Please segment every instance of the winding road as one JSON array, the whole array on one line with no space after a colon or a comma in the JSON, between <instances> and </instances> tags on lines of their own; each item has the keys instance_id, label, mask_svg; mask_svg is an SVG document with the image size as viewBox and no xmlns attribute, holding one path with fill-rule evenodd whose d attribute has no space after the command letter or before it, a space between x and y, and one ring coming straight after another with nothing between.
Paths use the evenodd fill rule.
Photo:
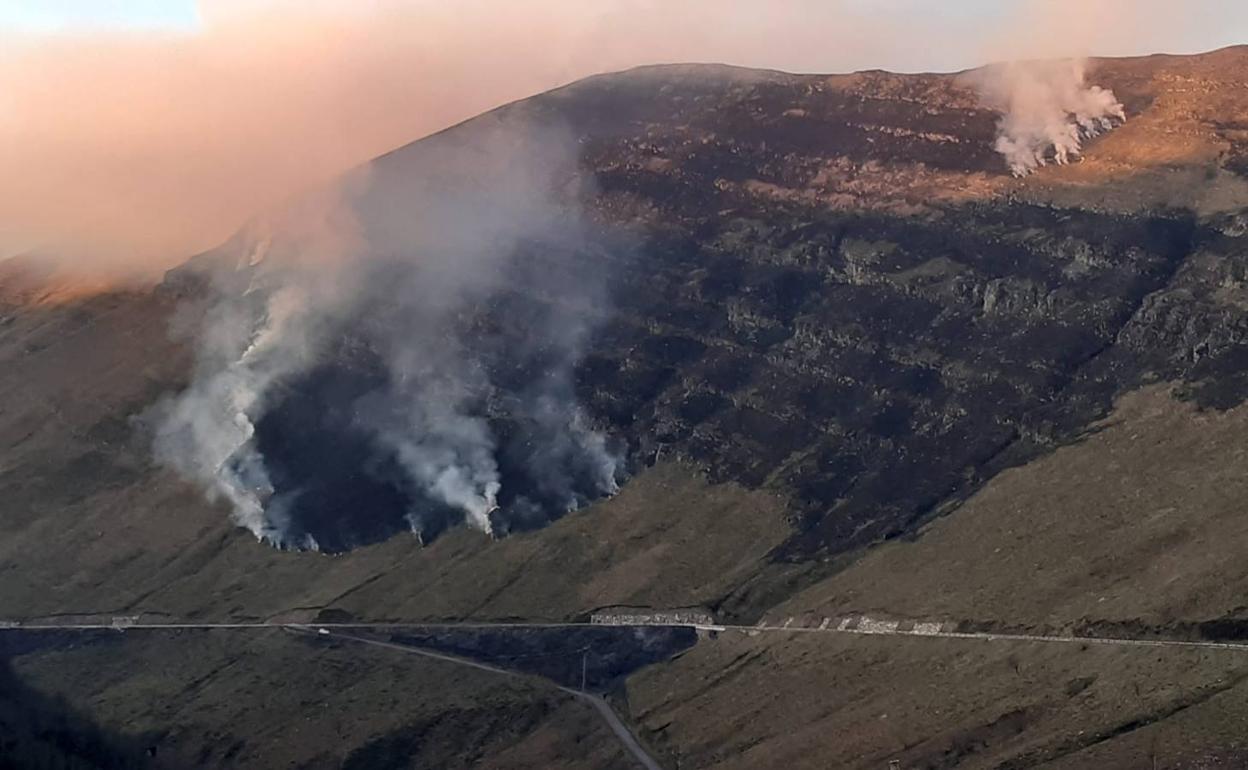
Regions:
<instances>
[{"instance_id":1,"label":"winding road","mask_svg":"<svg viewBox=\"0 0 1248 770\"><path fill-rule=\"evenodd\" d=\"M595 709L606 723L626 750L647 770L663 770L644 748L607 702L600 696L584 691L553 684L559 690L587 703ZM320 635L393 650L461 665L504 676L533 679L534 677L468 659L415 647L326 630L322 635L319 627L315 630L308 628L297 629L302 633L315 633Z\"/></svg>"},{"instance_id":2,"label":"winding road","mask_svg":"<svg viewBox=\"0 0 1248 770\"><path fill-rule=\"evenodd\" d=\"M296 623L276 621L214 622L139 622L138 616L118 616L107 622L76 622L51 619L32 621L0 621L0 632L79 631L246 630L277 629L379 647L474 668L502 676L528 678L532 676L485 663L409 645L369 638L350 632L454 629L465 630L582 629L588 627L639 626L692 628L701 632L757 634L813 634L869 636L898 636L927 639L962 640L991 643L1086 644L1152 648L1209 649L1248 654L1248 642L1137 638L956 631L947 624L933 622L905 623L856 615L837 618L822 618L817 625L795 625L793 617L779 623L762 622L756 625L713 624L673 622L600 624L581 622L384 622ZM635 761L647 770L661 770L661 765L649 754L604 698L586 691L548 683L555 688L592 706Z\"/></svg>"}]
</instances>

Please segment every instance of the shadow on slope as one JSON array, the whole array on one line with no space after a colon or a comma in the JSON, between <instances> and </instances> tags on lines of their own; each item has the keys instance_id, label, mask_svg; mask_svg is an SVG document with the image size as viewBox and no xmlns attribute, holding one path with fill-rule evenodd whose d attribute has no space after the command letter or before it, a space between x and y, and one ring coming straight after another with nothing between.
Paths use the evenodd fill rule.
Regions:
<instances>
[{"instance_id":1,"label":"shadow on slope","mask_svg":"<svg viewBox=\"0 0 1248 770\"><path fill-rule=\"evenodd\" d=\"M89 717L77 711L63 698L47 696L28 686L16 675L7 657L0 657L0 770L127 770L159 767L142 739L117 735L107 731Z\"/></svg>"}]
</instances>

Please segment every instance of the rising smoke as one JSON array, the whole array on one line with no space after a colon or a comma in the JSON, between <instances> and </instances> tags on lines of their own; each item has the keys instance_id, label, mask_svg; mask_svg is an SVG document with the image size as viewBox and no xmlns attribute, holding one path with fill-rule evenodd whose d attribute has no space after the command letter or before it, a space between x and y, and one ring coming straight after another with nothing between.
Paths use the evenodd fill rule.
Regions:
<instances>
[{"instance_id":1,"label":"rising smoke","mask_svg":"<svg viewBox=\"0 0 1248 770\"><path fill-rule=\"evenodd\" d=\"M985 67L969 77L988 105L1001 112L995 148L1003 157L1014 176L1025 176L1051 162L1062 166L1080 157L1084 142L1125 122L1126 114L1123 106L1111 91L1086 82L1086 62L1079 60L1013 62Z\"/></svg>"},{"instance_id":2,"label":"rising smoke","mask_svg":"<svg viewBox=\"0 0 1248 770\"><path fill-rule=\"evenodd\" d=\"M196 32L67 34L35 39L0 39L0 257L34 245L81 264L127 271L166 267L227 237L257 211L274 211L182 272L209 282L211 299L191 324L199 359L190 386L154 411L159 458L230 505L238 522L264 540L283 546L338 550L407 528L426 538L458 520L497 534L533 525L617 490L623 454L578 405L574 368L602 305L603 249L576 207L574 142L547 126L454 132L394 154L340 185L325 181L388 149L496 105L596 72L655 62L703 60L810 71L963 66L957 58L926 59L934 38L979 58L975 34L877 4L846 0L747 2L640 0L422 3L394 0L352 4L319 0L201 0L205 26ZM1113 95L1084 83L1082 68L1003 68L982 87L1004 115L998 145L1017 174L1076 155L1083 139L1123 118ZM1069 38L1068 21L1105 8L1115 23L1085 23L1081 29L1131 32L1130 20L1166 16L1134 10L1161 0L1078 2L1070 13L1051 13L1058 0L1031 0L1023 5L1063 22L1063 35L1027 33L1047 41ZM1167 26L1200 16L1187 5Z\"/></svg>"},{"instance_id":3,"label":"rising smoke","mask_svg":"<svg viewBox=\"0 0 1248 770\"><path fill-rule=\"evenodd\" d=\"M486 121L389 155L330 194L315 195L260 223L183 272L205 273L213 281L212 299L198 328L199 361L192 385L157 409L157 457L231 505L237 523L279 547L340 550L385 537L401 526L426 539L458 520L492 535L537 525L615 492L623 473L622 451L592 426L577 401L572 373L602 305L602 255L578 209L584 193L576 168L575 143L558 129L506 121Z\"/></svg>"},{"instance_id":4,"label":"rising smoke","mask_svg":"<svg viewBox=\"0 0 1248 770\"><path fill-rule=\"evenodd\" d=\"M199 0L203 25L194 31L70 31L47 35L0 33L0 257L32 247L66 256L74 266L124 272L165 269L228 238L246 219L395 147L496 106L594 73L652 63L702 61L810 72L847 71L871 67L906 70L957 69L985 60L1125 53L1199 46L1202 22L1229 16L1226 0L1020 0L987 15L935 2L905 0L919 12L899 12L897 2L850 0L595 0L417 2L413 0ZM1036 139L1012 133L1024 168ZM1058 107L1094 118L1102 112L1058 99Z\"/></svg>"}]
</instances>

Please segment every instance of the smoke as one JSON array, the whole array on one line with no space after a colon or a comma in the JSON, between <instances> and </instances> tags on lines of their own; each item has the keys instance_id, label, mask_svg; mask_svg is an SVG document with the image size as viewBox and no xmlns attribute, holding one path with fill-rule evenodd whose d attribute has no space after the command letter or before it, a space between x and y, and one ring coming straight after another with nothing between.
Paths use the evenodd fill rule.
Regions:
<instances>
[{"instance_id":1,"label":"smoke","mask_svg":"<svg viewBox=\"0 0 1248 770\"><path fill-rule=\"evenodd\" d=\"M1015 176L1025 176L1050 163L1063 164L1079 159L1086 141L1125 122L1125 109L1110 89L1087 83L1093 57L1204 50L1235 41L1214 39L1211 22L1218 18L1232 25L1248 17L1247 6L1222 0L1198 0L1197 6L1176 4L1165 0L1020 0L983 39L977 52L981 60L1002 62L967 73L963 81L979 92L985 105L1001 113L995 147Z\"/></svg>"},{"instance_id":2,"label":"smoke","mask_svg":"<svg viewBox=\"0 0 1248 770\"><path fill-rule=\"evenodd\" d=\"M994 57L1073 55L1064 49L1072 39L1101 53L1198 44L1195 21L1246 13L1217 0L1195 0L1182 6L1157 0L1080 2L1033 0L987 14L924 0L795 0L722 2L718 0L604 0L600 2L468 0L452 3L388 0L347 3L320 0L201 0L202 28L179 32L86 30L39 36L0 33L0 256L31 248L60 255L79 267L124 272L160 270L223 241L245 221L383 152L500 104L597 72L657 62L710 61L823 73L873 67L908 70L961 68ZM1045 40L1044 45L998 47L992 42L1004 39Z\"/></svg>"},{"instance_id":3,"label":"smoke","mask_svg":"<svg viewBox=\"0 0 1248 770\"><path fill-rule=\"evenodd\" d=\"M389 156L345 181L252 225L221 249L197 261L179 275L207 274L212 280L211 302L195 325L199 356L193 381L185 391L161 403L154 412L156 457L231 506L236 523L276 546L338 551L378 539L405 527L424 539L459 521L492 535L537 525L615 492L624 471L622 450L594 428L577 401L572 373L603 306L604 255L579 209L588 184L578 176L575 140L558 128L514 117L450 132Z\"/></svg>"},{"instance_id":4,"label":"smoke","mask_svg":"<svg viewBox=\"0 0 1248 770\"><path fill-rule=\"evenodd\" d=\"M969 76L988 105L1001 112L995 148L1003 157L1014 176L1025 176L1050 162L1063 165L1079 158L1084 142L1113 128L1127 120L1124 107L1110 90L1086 83L1086 63L1082 60L1013 62L985 67Z\"/></svg>"},{"instance_id":5,"label":"smoke","mask_svg":"<svg viewBox=\"0 0 1248 770\"><path fill-rule=\"evenodd\" d=\"M341 550L409 528L424 539L460 520L495 535L534 525L615 491L623 473L621 451L578 404L574 369L604 303L603 280L614 255L580 215L575 141L554 127L490 122L407 147L339 182L344 171L432 131L504 103L600 71L666 61L716 61L803 71L963 66L951 50L977 52L1001 30L981 19L897 13L896 3L826 0L748 2L632 0L438 3L386 0L349 4L319 0L203 0L203 29L186 32L78 33L29 38L0 35L0 256L32 248L87 269L128 273L162 268L212 248L187 271L210 275L211 299L189 325L199 356L190 386L154 410L158 458L230 505L239 524L277 546ZM1117 118L1108 93L1084 87L1081 70L1038 75L1007 67L984 89L1004 110L1001 146L1017 170L1077 153L1080 140ZM942 59L918 58L934 39L948 43ZM1109 3L1083 3L1076 15Z\"/></svg>"},{"instance_id":6,"label":"smoke","mask_svg":"<svg viewBox=\"0 0 1248 770\"><path fill-rule=\"evenodd\" d=\"M157 457L187 477L204 485L211 499L224 498L231 505L236 521L262 538L285 545L282 506L268 507L275 490L255 441L255 418L266 409L273 386L314 364L332 327L334 313L350 295L352 285L342 259L363 246L354 217L342 200L342 191L360 183L364 173L358 172L335 187L312 193L266 220L259 220L204 262L214 281L213 302L190 332L198 349L193 382L185 392L156 406L160 423L154 444ZM310 537L294 545L316 549L316 541Z\"/></svg>"},{"instance_id":7,"label":"smoke","mask_svg":"<svg viewBox=\"0 0 1248 770\"><path fill-rule=\"evenodd\" d=\"M299 330L309 302L298 287L284 287L274 292L258 314L249 313L245 299L227 298L212 311L201 352L201 374L182 396L171 402L155 444L157 454L187 476L207 485L210 497L223 496L233 508L236 521L265 539L280 540L282 527L265 516L265 508L274 491L262 457L256 449L254 415L264 407L264 398L275 381L300 369L309 357L309 342Z\"/></svg>"}]
</instances>

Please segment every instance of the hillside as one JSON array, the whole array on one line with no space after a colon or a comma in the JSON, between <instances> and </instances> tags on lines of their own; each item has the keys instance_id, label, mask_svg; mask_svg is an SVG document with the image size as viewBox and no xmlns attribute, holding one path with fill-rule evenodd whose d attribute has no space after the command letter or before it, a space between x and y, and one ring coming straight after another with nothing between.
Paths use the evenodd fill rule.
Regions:
<instances>
[{"instance_id":1,"label":"hillside","mask_svg":"<svg viewBox=\"0 0 1248 770\"><path fill-rule=\"evenodd\" d=\"M526 230L508 283L453 314L449 329L495 378L484 407L503 444L542 435L516 404L565 353L526 343L531 330L579 329L563 393L580 405L593 428L625 448L628 470L620 493L567 514L500 519L493 539L439 510L418 539L405 529L400 508L420 499L365 463L345 405L378 383L376 333L395 312L390 294L343 322L341 338L311 371L281 381L275 406L255 422L277 486L316 490L291 504L300 531L334 554L272 549L232 522L228 507L154 458L151 407L197 380L203 360L187 330L212 317L212 293L264 274L251 230L144 290L77 292L20 261L0 275L0 617L24 620L85 613L179 619L310 619L329 611L372 620L577 619L603 606L706 607L734 622L793 617L801 624L852 613L1035 631L1085 629L1181 638L1238 636L1246 625L1237 554L1248 538L1236 515L1243 466L1248 322L1248 47L1200 55L1094 61L1090 78L1120 96L1129 120L1089 145L1081 162L1014 179L992 146L997 118L959 76L868 73L820 77L688 64L600 76L506 107L377 159L357 205L369 233L387 233L420 178L454 189L457 161L514 126L554 126L576 162L561 180L585 200L575 239ZM977 646L950 641L724 635L627 677L617 701L671 767L878 767L897 757L911 767L1171 767L1242 767L1240 684L1248 669L1236 653ZM10 651L23 686L56 695L127 742L159 735L157 761L177 766L350 766L350 757L418 731L423 749L407 766L441 766L459 747L478 744L491 766L603 767L622 762L602 725L536 682L508 689L349 647L315 648L278 637L239 644L188 632L168 640L132 633L110 641ZM286 693L279 718L337 738L321 748L229 706L268 691ZM504 462L504 474L540 491L542 478ZM458 233L435 204L418 222ZM277 673L306 666L316 673L276 682ZM505 713L516 728L491 743ZM568 489L591 500L578 476Z\"/></svg>"}]
</instances>

